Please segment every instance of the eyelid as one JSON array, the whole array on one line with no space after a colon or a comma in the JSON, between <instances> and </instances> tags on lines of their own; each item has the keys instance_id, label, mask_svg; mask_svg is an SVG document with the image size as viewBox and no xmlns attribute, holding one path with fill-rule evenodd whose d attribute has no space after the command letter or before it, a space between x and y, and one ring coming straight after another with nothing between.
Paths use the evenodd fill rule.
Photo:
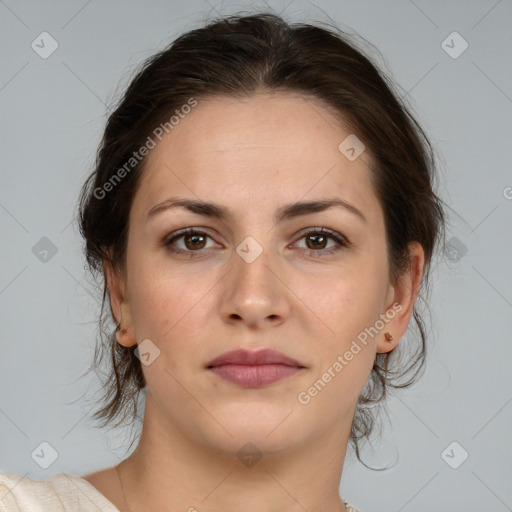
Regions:
<instances>
[{"instance_id":1,"label":"eyelid","mask_svg":"<svg viewBox=\"0 0 512 512\"><path fill-rule=\"evenodd\" d=\"M327 249L321 249L317 250L311 249L301 249L304 251L309 251L310 254L317 253L318 256L329 255L343 248L350 249L353 245L347 237L338 232L324 226L312 227L304 228L290 245L294 245L309 234L325 234L338 245ZM162 243L165 247L169 247L171 252L179 254L188 254L193 255L194 253L203 254L206 249L198 249L197 251L172 248L172 244L177 240L190 233L201 234L215 241L213 237L208 233L209 229L198 226L194 226L181 229L173 232L163 238Z\"/></svg>"},{"instance_id":2,"label":"eyelid","mask_svg":"<svg viewBox=\"0 0 512 512\"><path fill-rule=\"evenodd\" d=\"M208 228L198 227L189 227L177 230L167 235L163 238L162 243L165 246L170 246L172 242L190 233L194 233L203 234L209 238L214 240L213 236L209 234ZM194 252L194 251L186 251L189 252ZM195 251L196 253L200 251Z\"/></svg>"},{"instance_id":3,"label":"eyelid","mask_svg":"<svg viewBox=\"0 0 512 512\"><path fill-rule=\"evenodd\" d=\"M309 227L301 231L297 239L297 240L311 233L318 233L328 235L334 239L338 239L338 243L344 244L348 247L352 246L352 244L347 237L340 233L336 231L326 227Z\"/></svg>"}]
</instances>

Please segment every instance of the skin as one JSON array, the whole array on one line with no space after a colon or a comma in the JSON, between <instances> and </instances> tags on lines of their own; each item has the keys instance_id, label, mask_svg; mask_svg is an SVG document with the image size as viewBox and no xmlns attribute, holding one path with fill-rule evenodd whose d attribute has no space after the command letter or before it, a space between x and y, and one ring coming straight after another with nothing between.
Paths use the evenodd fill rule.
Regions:
<instances>
[{"instance_id":1,"label":"skin","mask_svg":"<svg viewBox=\"0 0 512 512\"><path fill-rule=\"evenodd\" d=\"M411 268L395 286L390 282L383 211L371 183L369 150L350 162L337 147L351 133L320 103L311 98L290 93L260 92L245 100L217 97L200 102L152 151L131 208L125 269L113 269L105 261L112 311L127 333L118 336L119 343L128 347L149 338L161 353L151 364L142 366L148 386L142 435L136 450L119 467L129 509L151 511L236 511L242 506L246 512L308 511L336 512L346 510L339 497L339 485L357 399L369 377L376 354L393 350L408 327L424 267L424 253L419 243L411 243ZM204 368L216 356L237 348L274 348L301 362L306 368L293 376L262 388L248 390L225 381ZM396 302L403 307L306 406L297 401L298 393L305 391L349 348L359 333L374 324ZM226 221L205 217L182 208L171 209L147 219L147 211L170 196L209 201L223 205L233 213ZM285 203L338 197L360 209L367 221L339 206L277 223L272 218ZM128 510L114 468L84 476L121 510ZM188 226L204 232L211 238L195 240L183 236L173 244L194 256L173 254L162 242L169 235ZM349 239L351 246L326 255L337 243L331 239L308 242L307 232L324 226ZM247 236L252 236L264 251L249 264L235 250ZM252 468L242 464L235 454L249 441L263 456ZM392 342L384 338L385 331L395 336Z\"/></svg>"}]
</instances>

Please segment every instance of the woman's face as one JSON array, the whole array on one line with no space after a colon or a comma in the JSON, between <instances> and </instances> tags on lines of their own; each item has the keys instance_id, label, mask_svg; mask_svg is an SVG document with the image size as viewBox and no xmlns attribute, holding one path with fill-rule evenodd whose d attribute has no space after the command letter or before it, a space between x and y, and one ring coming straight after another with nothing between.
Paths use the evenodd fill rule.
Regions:
<instances>
[{"instance_id":1,"label":"woman's face","mask_svg":"<svg viewBox=\"0 0 512 512\"><path fill-rule=\"evenodd\" d=\"M394 288L388 280L389 273L383 212L371 184L368 151L353 159L362 146L344 153L338 147L350 135L320 103L293 94L259 94L245 100L217 98L201 101L152 149L130 212L126 267L121 275L119 295L110 283L114 313L128 332L122 344L130 345L148 340L140 349L150 406L147 410L166 432L174 432L214 450L236 452L249 440L263 452L271 453L296 447L325 435L338 436L341 428L349 431L357 399L370 374L376 353L392 350L408 326L411 309L392 304L407 299L408 285ZM225 380L206 366L222 353L241 348L253 351L267 348L277 350L304 366L287 377L267 385L248 387ZM170 207L169 198L212 203L225 212L224 218L181 207ZM279 215L294 203L340 200L350 206L334 206L324 209L297 208L280 219ZM186 227L196 232L165 243ZM390 331L395 341L385 341L384 333ZM328 234L314 233L324 227Z\"/></svg>"}]
</instances>

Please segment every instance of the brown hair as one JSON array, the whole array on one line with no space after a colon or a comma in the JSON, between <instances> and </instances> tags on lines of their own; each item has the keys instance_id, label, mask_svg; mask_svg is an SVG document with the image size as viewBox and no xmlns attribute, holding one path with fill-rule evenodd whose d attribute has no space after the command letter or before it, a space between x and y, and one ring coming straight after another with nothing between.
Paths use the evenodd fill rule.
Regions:
<instances>
[{"instance_id":1,"label":"brown hair","mask_svg":"<svg viewBox=\"0 0 512 512\"><path fill-rule=\"evenodd\" d=\"M91 274L102 277L103 296L100 318L100 333L106 337L95 349L94 363L98 368L104 354L109 352L111 366L104 385L103 407L95 412L94 418L103 419L103 427L119 416L124 420L130 406L135 420L139 393L146 386L140 361L134 353L135 347L124 347L118 343L111 322L114 316L103 315L108 292L102 258L121 268L125 260L129 212L147 158L131 164L133 169L126 169L126 164L154 131L192 98L198 101L213 96L248 97L259 91L293 92L315 97L329 108L365 145L372 157L371 171L376 191L384 211L391 280L394 284L409 265L408 242L418 241L424 249L425 261L422 290L427 286L431 259L438 242L444 241L444 215L442 202L433 191L435 172L434 152L425 134L404 103L393 90L393 83L350 40L348 35L335 27L323 28L308 24L289 24L273 13L265 12L251 15L232 15L214 20L179 37L165 49L146 60L109 116L96 159L94 170L82 187L80 198L80 231L86 242L85 253ZM415 304L413 315L419 333L416 351L411 350L412 339L407 341L410 357L403 361L402 346L389 353L377 354L370 377L359 398L349 439L360 461L358 441L370 437L376 418L371 407L385 398L388 387L400 388L412 385L423 365L426 355L426 335L424 322Z\"/></svg>"}]
</instances>

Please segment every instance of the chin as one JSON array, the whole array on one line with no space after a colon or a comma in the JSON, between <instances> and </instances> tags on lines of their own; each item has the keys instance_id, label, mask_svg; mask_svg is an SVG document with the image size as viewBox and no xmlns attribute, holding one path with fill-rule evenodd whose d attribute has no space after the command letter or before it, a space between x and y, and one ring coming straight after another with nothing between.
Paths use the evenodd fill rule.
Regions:
<instances>
[{"instance_id":1,"label":"chin","mask_svg":"<svg viewBox=\"0 0 512 512\"><path fill-rule=\"evenodd\" d=\"M282 404L266 408L260 404L242 404L238 403L236 408L233 404L229 415L226 411L220 412L212 411L212 415L216 418L222 418L221 426L217 424L217 428L212 429L212 425L209 421L202 433L203 441L212 450L227 457L236 456L245 449L250 451L253 446L255 451L269 456L276 455L300 445L308 439L307 424L299 418L298 411L293 411L292 407L287 407Z\"/></svg>"}]
</instances>

